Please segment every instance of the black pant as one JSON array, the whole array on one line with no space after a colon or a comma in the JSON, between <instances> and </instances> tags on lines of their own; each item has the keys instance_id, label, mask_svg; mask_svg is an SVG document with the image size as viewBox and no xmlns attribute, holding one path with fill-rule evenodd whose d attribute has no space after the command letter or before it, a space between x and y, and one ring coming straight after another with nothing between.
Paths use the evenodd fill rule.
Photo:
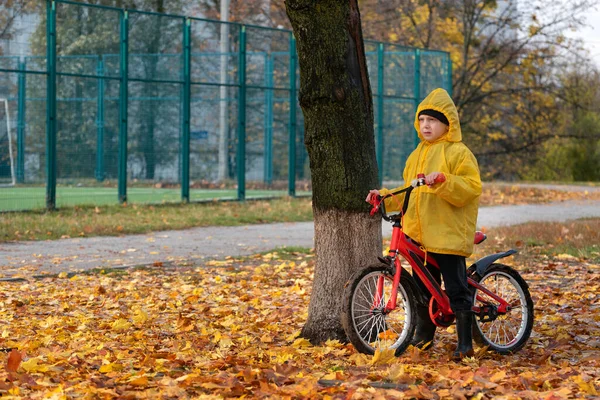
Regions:
<instances>
[{"instance_id":1,"label":"black pant","mask_svg":"<svg viewBox=\"0 0 600 400\"><path fill-rule=\"evenodd\" d=\"M426 267L437 282L441 284L440 270L444 281L446 293L449 297L451 308L454 312L471 310L472 306L472 296L467 283L466 266L465 257L461 256L435 253L428 253L428 257L433 257L441 268L439 269L429 264ZM431 296L424 284L416 274L412 274L417 284L429 300Z\"/></svg>"}]
</instances>

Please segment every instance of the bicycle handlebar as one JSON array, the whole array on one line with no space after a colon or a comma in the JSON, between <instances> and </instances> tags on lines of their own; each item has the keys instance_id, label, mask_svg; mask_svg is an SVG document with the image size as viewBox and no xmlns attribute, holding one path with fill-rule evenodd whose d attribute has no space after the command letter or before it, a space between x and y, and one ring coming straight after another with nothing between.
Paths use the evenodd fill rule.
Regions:
<instances>
[{"instance_id":1,"label":"bicycle handlebar","mask_svg":"<svg viewBox=\"0 0 600 400\"><path fill-rule=\"evenodd\" d=\"M370 203L373 206L369 214L372 216L381 209L382 216L384 220L389 221L393 218L388 216L385 210L385 204L384 200L392 196L406 192L400 215L402 215L406 213L411 192L418 187L426 185L425 180L425 174L418 174L416 179L413 180L410 185L397 191L391 192L383 196L377 196L372 199ZM435 178L434 183L442 183L446 181L446 177L442 174Z\"/></svg>"}]
</instances>

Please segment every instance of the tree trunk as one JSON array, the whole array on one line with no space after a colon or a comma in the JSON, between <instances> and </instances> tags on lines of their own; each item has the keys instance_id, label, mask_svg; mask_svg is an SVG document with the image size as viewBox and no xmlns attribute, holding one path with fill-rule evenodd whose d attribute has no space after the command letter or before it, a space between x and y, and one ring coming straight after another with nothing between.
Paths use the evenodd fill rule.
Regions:
<instances>
[{"instance_id":1,"label":"tree trunk","mask_svg":"<svg viewBox=\"0 0 600 400\"><path fill-rule=\"evenodd\" d=\"M312 180L315 235L316 267L308 319L300 334L315 344L330 339L347 340L340 321L341 301L345 283L355 271L373 262L381 252L381 219L368 216L368 206L364 201L369 190L378 186L378 179L373 126L372 98L364 50L357 0L324 0L320 1L300 0L286 0L286 10L296 36L300 70L300 89L299 98L305 121L305 143L309 155Z\"/></svg>"}]
</instances>

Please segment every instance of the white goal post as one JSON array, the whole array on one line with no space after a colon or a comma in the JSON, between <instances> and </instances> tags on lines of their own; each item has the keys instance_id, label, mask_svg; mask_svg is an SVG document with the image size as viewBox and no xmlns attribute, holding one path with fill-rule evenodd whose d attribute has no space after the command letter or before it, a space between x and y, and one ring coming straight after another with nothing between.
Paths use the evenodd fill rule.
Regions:
<instances>
[{"instance_id":1,"label":"white goal post","mask_svg":"<svg viewBox=\"0 0 600 400\"><path fill-rule=\"evenodd\" d=\"M12 186L16 185L15 167L15 163L13 151L13 141L11 131L11 123L9 109L9 100L6 98L0 98L0 110L4 109L6 132L8 139L9 157L10 165L11 183L7 184L7 183L0 184L0 186ZM0 157L2 156L0 153Z\"/></svg>"}]
</instances>

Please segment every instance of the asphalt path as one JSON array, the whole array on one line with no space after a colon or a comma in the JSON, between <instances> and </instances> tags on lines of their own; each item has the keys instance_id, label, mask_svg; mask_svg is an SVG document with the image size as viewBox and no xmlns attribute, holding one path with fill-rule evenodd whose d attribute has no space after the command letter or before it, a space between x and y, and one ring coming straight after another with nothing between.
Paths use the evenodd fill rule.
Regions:
<instances>
[{"instance_id":1,"label":"asphalt path","mask_svg":"<svg viewBox=\"0 0 600 400\"><path fill-rule=\"evenodd\" d=\"M146 234L115 237L74 238L49 241L28 241L4 243L0 244L0 278L29 277L47 273L69 272L99 268L110 268L163 263L185 263L200 265L209 260L221 260L228 256L238 257L268 251L284 246L313 247L314 227L312 222L251 225L236 227L205 227L174 231L163 231ZM520 224L532 221L563 221L591 217L600 217L600 200L578 200L543 204L480 207L477 227L489 229L500 226ZM384 236L391 236L391 225L383 221L382 232Z\"/></svg>"}]
</instances>

